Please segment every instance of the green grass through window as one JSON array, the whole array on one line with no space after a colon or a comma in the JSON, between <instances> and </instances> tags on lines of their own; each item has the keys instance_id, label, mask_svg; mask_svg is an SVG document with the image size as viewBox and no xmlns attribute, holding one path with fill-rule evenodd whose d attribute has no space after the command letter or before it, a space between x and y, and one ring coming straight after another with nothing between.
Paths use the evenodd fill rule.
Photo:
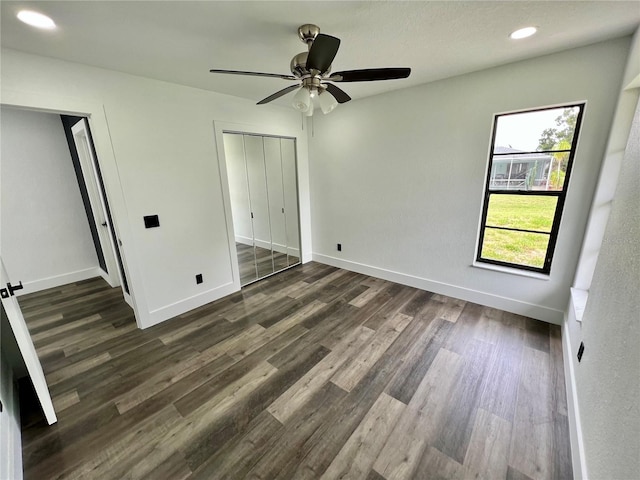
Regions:
<instances>
[{"instance_id":1,"label":"green grass through window","mask_svg":"<svg viewBox=\"0 0 640 480\"><path fill-rule=\"evenodd\" d=\"M486 225L531 230L542 232L550 232L557 203L557 197L522 195L491 195L486 221ZM541 268L543 267L549 239L549 235L542 233L519 232L486 228L483 241L482 258Z\"/></svg>"}]
</instances>

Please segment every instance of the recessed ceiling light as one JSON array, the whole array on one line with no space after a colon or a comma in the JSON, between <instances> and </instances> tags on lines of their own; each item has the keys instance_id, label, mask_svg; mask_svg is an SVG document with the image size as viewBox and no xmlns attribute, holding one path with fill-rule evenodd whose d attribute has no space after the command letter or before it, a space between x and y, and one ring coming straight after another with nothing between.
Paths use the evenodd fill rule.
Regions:
<instances>
[{"instance_id":1,"label":"recessed ceiling light","mask_svg":"<svg viewBox=\"0 0 640 480\"><path fill-rule=\"evenodd\" d=\"M40 13L34 11L26 10L21 10L17 15L18 19L27 24L38 28L45 29L54 29L56 26L53 20L49 17Z\"/></svg>"},{"instance_id":2,"label":"recessed ceiling light","mask_svg":"<svg viewBox=\"0 0 640 480\"><path fill-rule=\"evenodd\" d=\"M519 29L511 33L510 36L511 39L521 39L529 37L533 35L537 32L537 28L532 26L528 27L527 27Z\"/></svg>"}]
</instances>

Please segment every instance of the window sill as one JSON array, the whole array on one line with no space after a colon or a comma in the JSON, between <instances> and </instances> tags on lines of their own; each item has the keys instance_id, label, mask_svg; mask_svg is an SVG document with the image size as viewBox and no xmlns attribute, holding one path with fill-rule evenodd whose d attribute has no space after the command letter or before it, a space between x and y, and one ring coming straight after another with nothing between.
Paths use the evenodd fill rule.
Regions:
<instances>
[{"instance_id":1,"label":"window sill","mask_svg":"<svg viewBox=\"0 0 640 480\"><path fill-rule=\"evenodd\" d=\"M547 281L550 279L549 275L540 273L497 265L474 261L471 266L473 267L509 274Z\"/></svg>"},{"instance_id":2,"label":"window sill","mask_svg":"<svg viewBox=\"0 0 640 480\"><path fill-rule=\"evenodd\" d=\"M588 297L589 292L587 290L583 290L575 288L570 288L571 296L571 304L576 321L582 322L582 320Z\"/></svg>"}]
</instances>

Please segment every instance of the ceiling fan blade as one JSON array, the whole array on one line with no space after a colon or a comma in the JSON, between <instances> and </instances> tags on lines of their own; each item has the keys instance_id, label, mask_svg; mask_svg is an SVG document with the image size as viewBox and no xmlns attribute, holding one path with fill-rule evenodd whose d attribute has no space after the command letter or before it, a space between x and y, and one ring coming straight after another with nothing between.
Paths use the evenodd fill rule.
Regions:
<instances>
[{"instance_id":1,"label":"ceiling fan blade","mask_svg":"<svg viewBox=\"0 0 640 480\"><path fill-rule=\"evenodd\" d=\"M297 85L292 85L281 90L265 98L257 103L257 105L260 105L268 103L294 90L300 88L300 86L296 84Z\"/></svg>"},{"instance_id":2,"label":"ceiling fan blade","mask_svg":"<svg viewBox=\"0 0 640 480\"><path fill-rule=\"evenodd\" d=\"M407 78L411 72L411 68L379 68L375 69L352 70L333 73L326 80L338 82L350 82L371 81L375 81Z\"/></svg>"},{"instance_id":3,"label":"ceiling fan blade","mask_svg":"<svg viewBox=\"0 0 640 480\"><path fill-rule=\"evenodd\" d=\"M273 74L271 73L255 72L241 71L229 70L211 69L209 73L216 73L229 74L251 76L270 77L275 78L279 78L287 80L298 80L298 78L292 75Z\"/></svg>"},{"instance_id":4,"label":"ceiling fan blade","mask_svg":"<svg viewBox=\"0 0 640 480\"><path fill-rule=\"evenodd\" d=\"M348 94L338 87L329 83L324 84L327 90L340 104L345 103L351 100L351 98Z\"/></svg>"},{"instance_id":5,"label":"ceiling fan blade","mask_svg":"<svg viewBox=\"0 0 640 480\"><path fill-rule=\"evenodd\" d=\"M340 44L340 39L326 34L318 34L313 42L306 61L306 69L309 70L315 69L322 73L327 71L336 55Z\"/></svg>"}]
</instances>

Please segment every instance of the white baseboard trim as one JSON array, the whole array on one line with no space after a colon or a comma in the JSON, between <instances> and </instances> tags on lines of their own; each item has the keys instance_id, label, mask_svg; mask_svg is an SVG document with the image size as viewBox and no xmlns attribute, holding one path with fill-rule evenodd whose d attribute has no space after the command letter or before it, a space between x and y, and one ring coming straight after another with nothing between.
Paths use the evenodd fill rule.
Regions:
<instances>
[{"instance_id":1,"label":"white baseboard trim","mask_svg":"<svg viewBox=\"0 0 640 480\"><path fill-rule=\"evenodd\" d=\"M90 268L76 271L54 276L30 281L22 283L24 288L15 292L15 296L23 295L61 286L64 285L102 276L100 267L92 267Z\"/></svg>"},{"instance_id":2,"label":"white baseboard trim","mask_svg":"<svg viewBox=\"0 0 640 480\"><path fill-rule=\"evenodd\" d=\"M249 246L252 246L253 244L253 240L250 238L242 236L235 236L235 242L238 243Z\"/></svg>"},{"instance_id":3,"label":"white baseboard trim","mask_svg":"<svg viewBox=\"0 0 640 480\"><path fill-rule=\"evenodd\" d=\"M462 287L372 266L325 255L313 253L313 260L325 264L364 274L439 294L444 295L503 310L561 326L565 312L547 307Z\"/></svg>"},{"instance_id":4,"label":"white baseboard trim","mask_svg":"<svg viewBox=\"0 0 640 480\"><path fill-rule=\"evenodd\" d=\"M572 320L572 311L571 307L565 317L562 329L563 347L563 359L565 378L565 385L567 397L567 409L569 428L572 460L572 464L574 479L588 479L582 430L579 409L574 366L571 349L572 344L567 323Z\"/></svg>"},{"instance_id":5,"label":"white baseboard trim","mask_svg":"<svg viewBox=\"0 0 640 480\"><path fill-rule=\"evenodd\" d=\"M291 255L299 257L299 249L295 248L289 248L285 245L279 244L273 244L273 249L277 252L285 254L289 253ZM236 236L235 239L236 242L244 245L251 246L253 245L253 239L242 236ZM268 250L272 248L271 243L263 240L256 239L255 242L256 246L263 248Z\"/></svg>"},{"instance_id":6,"label":"white baseboard trim","mask_svg":"<svg viewBox=\"0 0 640 480\"><path fill-rule=\"evenodd\" d=\"M149 314L139 326L141 329L145 329L206 304L210 303L241 289L238 283L231 282L174 303L149 312Z\"/></svg>"}]
</instances>

